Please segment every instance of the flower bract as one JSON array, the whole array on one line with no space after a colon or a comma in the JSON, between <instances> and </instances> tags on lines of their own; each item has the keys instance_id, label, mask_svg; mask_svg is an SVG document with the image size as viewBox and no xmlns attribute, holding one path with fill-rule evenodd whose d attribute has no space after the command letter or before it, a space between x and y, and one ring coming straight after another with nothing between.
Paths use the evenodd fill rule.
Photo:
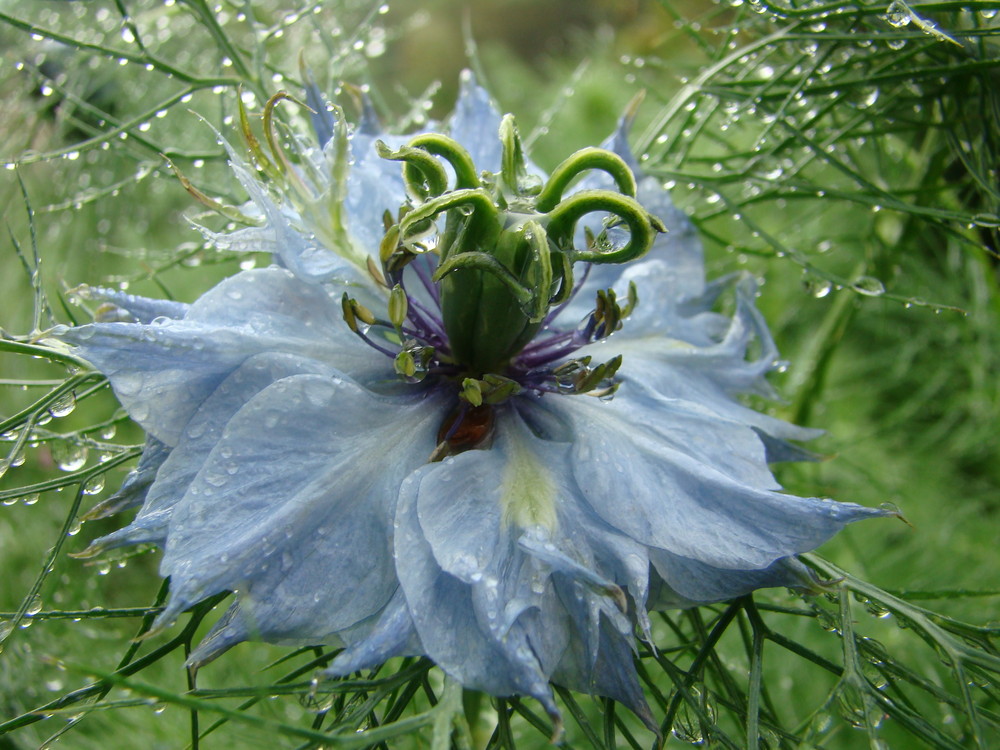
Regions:
<instances>
[{"instance_id":1,"label":"flower bract","mask_svg":"<svg viewBox=\"0 0 1000 750\"><path fill-rule=\"evenodd\" d=\"M82 293L103 303L97 322L52 333L107 376L120 402L149 435L143 458L120 492L93 510L92 517L139 507L131 524L95 542L90 552L137 543L157 544L172 592L156 626L167 627L190 606L221 591L235 592L232 605L189 659L200 666L243 640L342 646L329 673L345 675L400 655L426 655L463 685L499 696L532 695L558 721L550 682L622 701L655 730L632 662L636 638L650 639L649 610L727 600L762 587L805 585L812 579L795 555L815 548L847 524L885 511L781 493L767 463L805 455L791 443L817 434L752 410L739 394L772 395L765 378L778 354L755 304L755 281L741 274L706 282L699 238L656 179L643 175L626 142L626 120L602 147L577 152L547 175L525 155L512 117L501 117L483 89L467 78L453 117L438 131L405 136L383 134L369 112L355 129L312 88L315 138L279 143L271 101L263 114L268 153L242 113L246 150L229 147L232 168L251 201L230 213L245 220L244 229L204 235L217 249L272 253L273 266L238 272L189 305L92 288ZM716 312L721 297L733 300L731 315Z\"/></svg>"}]
</instances>

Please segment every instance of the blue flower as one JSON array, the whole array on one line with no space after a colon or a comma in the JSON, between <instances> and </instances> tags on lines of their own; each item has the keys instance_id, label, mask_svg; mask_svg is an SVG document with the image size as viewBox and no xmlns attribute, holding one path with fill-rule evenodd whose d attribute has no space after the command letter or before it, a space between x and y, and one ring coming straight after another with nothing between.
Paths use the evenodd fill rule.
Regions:
<instances>
[{"instance_id":1,"label":"blue flower","mask_svg":"<svg viewBox=\"0 0 1000 750\"><path fill-rule=\"evenodd\" d=\"M849 522L886 514L881 510L781 493L767 462L804 456L791 442L817 434L751 410L736 395L772 395L765 379L778 354L754 302L754 280L740 274L705 283L699 239L656 180L642 175L626 144L625 121L602 149L579 151L548 176L525 159L512 119L499 117L485 92L468 79L445 135L426 133L409 139L382 134L370 114L350 133L341 113L310 90L318 144L297 140L294 166L273 139L269 156L243 124L254 166L230 148L232 167L252 201L236 213L248 226L232 233L202 232L219 249L273 252L274 266L237 273L188 306L93 288L82 293L103 303L97 322L54 333L108 377L121 403L149 435L142 461L119 493L93 511L94 517L141 505L132 524L95 542L90 552L141 542L160 545L172 595L156 626L167 627L186 609L216 592L234 591L234 603L189 659L200 666L243 640L343 645L329 673L348 674L398 655L424 654L466 686L499 696L530 695L558 720L550 682L620 700L656 730L633 667L634 637L650 638L649 610L727 600L762 587L808 584L810 574L794 557L823 543ZM721 295L736 296L732 317L714 311Z\"/></svg>"}]
</instances>

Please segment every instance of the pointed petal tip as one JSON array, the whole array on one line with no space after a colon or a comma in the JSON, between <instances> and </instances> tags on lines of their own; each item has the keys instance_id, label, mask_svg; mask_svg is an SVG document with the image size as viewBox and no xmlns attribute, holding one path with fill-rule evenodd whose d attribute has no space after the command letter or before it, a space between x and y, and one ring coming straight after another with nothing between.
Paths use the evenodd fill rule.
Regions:
<instances>
[{"instance_id":1,"label":"pointed petal tip","mask_svg":"<svg viewBox=\"0 0 1000 750\"><path fill-rule=\"evenodd\" d=\"M185 666L194 672L211 662L238 644L248 640L249 634L243 621L239 616L240 605L237 601L232 603L201 641L192 651L185 662Z\"/></svg>"},{"instance_id":2,"label":"pointed petal tip","mask_svg":"<svg viewBox=\"0 0 1000 750\"><path fill-rule=\"evenodd\" d=\"M884 502L878 506L878 510L883 517L892 517L896 518L908 526L912 529L916 529L915 525L909 521L898 507L894 503L888 502Z\"/></svg>"},{"instance_id":3,"label":"pointed petal tip","mask_svg":"<svg viewBox=\"0 0 1000 750\"><path fill-rule=\"evenodd\" d=\"M115 515L131 506L128 499L121 490L113 495L99 502L79 517L79 521L86 522L100 520Z\"/></svg>"},{"instance_id":4,"label":"pointed petal tip","mask_svg":"<svg viewBox=\"0 0 1000 750\"><path fill-rule=\"evenodd\" d=\"M132 643L140 644L148 640L158 636L173 626L175 619L171 619L170 621L161 623L160 619L162 612L156 619L148 631L137 636L132 639Z\"/></svg>"},{"instance_id":5,"label":"pointed petal tip","mask_svg":"<svg viewBox=\"0 0 1000 750\"><path fill-rule=\"evenodd\" d=\"M73 559L84 560L88 560L98 556L100 554L107 548L107 545L100 542L100 539L89 544L84 550L77 552L70 552L66 554Z\"/></svg>"},{"instance_id":6,"label":"pointed petal tip","mask_svg":"<svg viewBox=\"0 0 1000 750\"><path fill-rule=\"evenodd\" d=\"M549 714L549 716L553 724L553 730L549 742L554 745L562 743L561 742L565 727L561 716L557 711L555 715Z\"/></svg>"}]
</instances>

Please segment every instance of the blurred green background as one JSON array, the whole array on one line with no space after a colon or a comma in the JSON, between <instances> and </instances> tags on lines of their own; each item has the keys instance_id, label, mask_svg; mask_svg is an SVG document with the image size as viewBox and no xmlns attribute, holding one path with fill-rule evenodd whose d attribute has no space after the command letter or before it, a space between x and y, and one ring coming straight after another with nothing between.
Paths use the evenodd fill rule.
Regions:
<instances>
[{"instance_id":1,"label":"blurred green background","mask_svg":"<svg viewBox=\"0 0 1000 750\"><path fill-rule=\"evenodd\" d=\"M778 476L791 492L900 508L909 524L888 520L851 528L821 550L825 558L887 590L931 592L927 605L978 624L997 623L1000 391L1000 297L997 293L998 3L939 3L896 17L883 4L840 5L589 0L374 3L51 1L0 3L0 204L4 226L0 328L11 341L52 323L33 289L34 252L41 260L36 277L56 320L88 319L66 291L83 282L190 301L225 276L267 258L234 258L206 249L188 219L202 210L164 164L164 153L206 194L242 202L210 126L235 139L237 83L251 112L278 89L299 90L299 58L356 118L356 86L366 86L386 126L403 131L448 116L461 70L472 66L505 111L514 112L537 163L550 168L574 149L602 141L637 94L645 92L632 133L647 170L662 180L702 232L710 278L741 269L765 280L759 302L788 365L772 379L785 401L756 406L828 433L811 447L829 460L779 467ZM36 621L23 617L0 657L0 723L88 682L47 657L111 672L139 626L135 617L105 618L91 608L147 607L160 587L155 552L97 565L65 556L120 525L115 519L79 525L69 516L76 500L85 509L115 489L131 464L127 461L98 478L101 460L122 458L143 439L103 390L75 408L63 398L20 450L15 430L4 434L0 448L14 464L0 480L0 616L10 620L19 610L79 613ZM191 731L184 709L153 700L146 707L97 712L62 738L64 747L128 747L183 747ZM778 659L767 665L773 698L800 728L844 710L822 704L828 687L798 662ZM0 420L32 405L67 374L62 367L0 349ZM200 687L255 684L258 670L288 649L245 645L201 674ZM918 654L911 632L859 610L870 633L936 685L948 680L932 649ZM231 723L205 747L274 747L274 736ZM309 700L300 696L266 702L256 710L276 721L309 724ZM62 716L0 737L0 748L34 748L66 721ZM839 648L812 618L798 617L785 630L825 655ZM141 672L142 682L184 690L182 659L172 657ZM839 719L814 735L824 747L857 747L867 736ZM890 747L912 747L912 738L889 721L879 731ZM66 488L26 494L17 488L62 478ZM518 747L545 746L544 737L523 729ZM934 722L948 726L950 707L929 704ZM794 606L795 598L776 591L763 599ZM959 721L954 741L964 745L972 737ZM282 115L301 125L301 113L282 107ZM576 748L581 734L570 726L567 745ZM998 708L986 689L986 715Z\"/></svg>"}]
</instances>

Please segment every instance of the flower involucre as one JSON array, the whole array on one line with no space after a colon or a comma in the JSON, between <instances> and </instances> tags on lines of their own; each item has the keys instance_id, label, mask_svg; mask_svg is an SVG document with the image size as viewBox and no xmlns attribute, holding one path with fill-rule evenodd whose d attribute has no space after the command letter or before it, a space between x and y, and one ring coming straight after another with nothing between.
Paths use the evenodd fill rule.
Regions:
<instances>
[{"instance_id":1,"label":"flower involucre","mask_svg":"<svg viewBox=\"0 0 1000 750\"><path fill-rule=\"evenodd\" d=\"M328 672L344 675L400 655L426 655L465 686L499 696L532 695L559 721L549 682L622 701L656 731L633 665L634 637L649 638L648 610L722 601L762 587L807 584L810 576L794 555L817 547L851 521L886 514L878 509L782 494L767 463L803 455L788 442L816 435L741 405L737 393L771 394L765 379L778 354L754 303L754 280L740 274L705 283L699 239L657 181L642 175L626 143L625 120L602 148L578 151L547 177L525 158L512 118L502 118L470 76L444 134L383 135L370 115L354 130L311 88L317 144L295 141L296 164L276 146L266 155L242 117L249 158L230 148L232 167L252 201L240 211L248 226L232 233L202 232L219 249L271 252L274 266L237 273L189 305L91 288L88 296L105 303L100 321L54 333L108 377L121 403L149 435L141 462L120 492L93 510L92 517L141 506L132 524L93 543L90 552L141 542L159 544L172 593L156 627L167 627L186 609L217 592L234 591L234 603L189 659L199 666L244 640L344 646ZM732 318L712 311L719 296L736 294Z\"/></svg>"}]
</instances>

